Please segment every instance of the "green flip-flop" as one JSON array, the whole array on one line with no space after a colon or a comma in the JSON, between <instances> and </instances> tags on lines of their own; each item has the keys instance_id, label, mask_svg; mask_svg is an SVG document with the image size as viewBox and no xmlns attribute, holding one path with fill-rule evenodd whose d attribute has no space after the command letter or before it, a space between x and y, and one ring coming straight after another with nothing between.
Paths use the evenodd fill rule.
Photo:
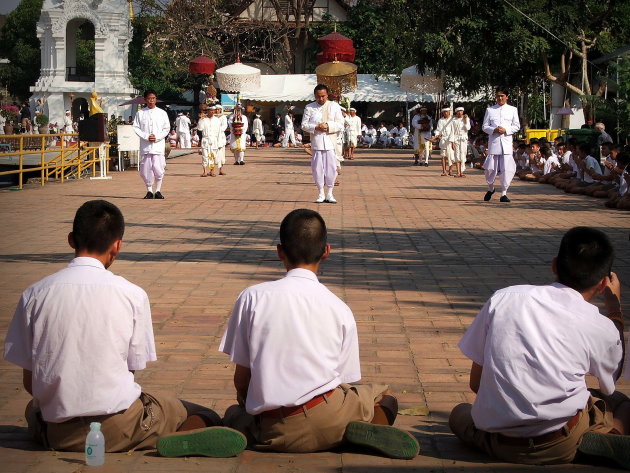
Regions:
<instances>
[{"instance_id":1,"label":"green flip-flop","mask_svg":"<svg viewBox=\"0 0 630 473\"><path fill-rule=\"evenodd\" d=\"M209 427L206 428L180 432L164 436L159 439L157 445L157 450L160 455L166 457L197 456L203 456L220 458L231 457L236 455L246 448L247 442L246 437L238 431L227 427Z\"/></svg>"},{"instance_id":2,"label":"green flip-flop","mask_svg":"<svg viewBox=\"0 0 630 473\"><path fill-rule=\"evenodd\" d=\"M377 451L387 457L397 459L410 459L415 457L419 451L419 445L416 439L409 433L401 429L392 426L378 425L362 422L355 421L348 424L344 436L346 442L370 448Z\"/></svg>"}]
</instances>

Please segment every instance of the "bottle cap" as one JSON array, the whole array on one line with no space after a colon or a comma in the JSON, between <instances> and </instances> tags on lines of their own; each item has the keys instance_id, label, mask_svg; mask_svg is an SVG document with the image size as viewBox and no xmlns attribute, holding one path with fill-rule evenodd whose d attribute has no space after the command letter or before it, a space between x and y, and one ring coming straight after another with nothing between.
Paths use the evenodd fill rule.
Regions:
<instances>
[{"instance_id":1,"label":"bottle cap","mask_svg":"<svg viewBox=\"0 0 630 473\"><path fill-rule=\"evenodd\" d=\"M92 430L96 430L100 431L101 425L101 423L97 422L92 422L90 425L90 429Z\"/></svg>"}]
</instances>

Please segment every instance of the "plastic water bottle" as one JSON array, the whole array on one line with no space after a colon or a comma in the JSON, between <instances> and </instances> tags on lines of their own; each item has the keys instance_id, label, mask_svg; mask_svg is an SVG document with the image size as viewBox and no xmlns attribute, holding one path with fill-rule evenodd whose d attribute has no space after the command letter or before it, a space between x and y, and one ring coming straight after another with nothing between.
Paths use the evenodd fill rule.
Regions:
<instances>
[{"instance_id":1,"label":"plastic water bottle","mask_svg":"<svg viewBox=\"0 0 630 473\"><path fill-rule=\"evenodd\" d=\"M102 424L93 421L90 425L90 431L86 437L85 450L86 465L91 466L99 466L104 464L105 444L104 436L100 429Z\"/></svg>"}]
</instances>

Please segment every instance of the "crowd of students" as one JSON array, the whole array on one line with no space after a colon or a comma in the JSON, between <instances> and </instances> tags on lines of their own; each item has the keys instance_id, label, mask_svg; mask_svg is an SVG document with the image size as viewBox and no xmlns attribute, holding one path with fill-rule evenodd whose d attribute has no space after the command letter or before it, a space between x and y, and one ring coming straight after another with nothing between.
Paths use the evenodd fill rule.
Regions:
<instances>
[{"instance_id":1,"label":"crowd of students","mask_svg":"<svg viewBox=\"0 0 630 473\"><path fill-rule=\"evenodd\" d=\"M565 142L562 138L556 138L552 143L544 139L533 139L528 143L516 141L514 145L514 157L517 167L517 176L522 180L551 184L566 192L607 199L605 205L610 208L630 209L630 196L627 191L630 180L628 165L630 161L630 148L619 144L605 143L600 146L603 165L593 156L594 152L593 146L585 142L579 143L574 137Z\"/></svg>"}]
</instances>

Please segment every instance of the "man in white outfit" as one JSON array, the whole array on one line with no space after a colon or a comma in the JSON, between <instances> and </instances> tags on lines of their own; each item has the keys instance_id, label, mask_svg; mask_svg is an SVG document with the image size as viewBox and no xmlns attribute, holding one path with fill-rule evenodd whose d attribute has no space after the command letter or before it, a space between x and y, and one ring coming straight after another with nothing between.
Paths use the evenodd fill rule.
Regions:
<instances>
[{"instance_id":1,"label":"man in white outfit","mask_svg":"<svg viewBox=\"0 0 630 473\"><path fill-rule=\"evenodd\" d=\"M447 176L447 166L448 168L448 175L451 175L451 169L453 162L453 149L449 142L447 137L450 136L452 123L451 112L450 107L446 107L441 110L443 116L438 121L435 133L435 138L440 140L439 143L442 168L442 176Z\"/></svg>"},{"instance_id":2,"label":"man in white outfit","mask_svg":"<svg viewBox=\"0 0 630 473\"><path fill-rule=\"evenodd\" d=\"M343 130L344 122L340 107L336 102L328 101L328 86L319 83L314 90L315 102L308 104L305 108L301 126L303 130L311 135L311 142L312 154L311 167L314 180L318 190L317 204L323 202L336 203L333 193L334 184L337 173L337 161L335 152L337 133ZM324 184L327 188L327 194L324 196Z\"/></svg>"},{"instance_id":3,"label":"man in white outfit","mask_svg":"<svg viewBox=\"0 0 630 473\"><path fill-rule=\"evenodd\" d=\"M148 189L144 199L164 199L161 190L166 164L165 155L165 141L170 129L170 122L166 112L156 106L157 96L155 90L147 90L144 95L147 106L136 113L133 125L134 131L140 138L140 152L141 158L139 166L140 174ZM156 180L156 192L153 194L153 184Z\"/></svg>"},{"instance_id":4,"label":"man in white outfit","mask_svg":"<svg viewBox=\"0 0 630 473\"><path fill-rule=\"evenodd\" d=\"M203 115L198 124L198 129L202 134L201 144L203 172L202 177L208 176L207 169L210 168L209 177L215 177L214 166L219 167L219 174L223 175L220 165L217 164L218 145L221 132L220 127L220 120L214 114L215 108L210 106L207 110L207 116Z\"/></svg>"},{"instance_id":5,"label":"man in white outfit","mask_svg":"<svg viewBox=\"0 0 630 473\"><path fill-rule=\"evenodd\" d=\"M420 156L424 157L424 166L429 166L428 162L432 149L432 144L430 140L433 128L433 119L428 115L426 107L422 106L413 118L411 123L414 133L414 147L415 151L414 156L414 164L419 165Z\"/></svg>"},{"instance_id":6,"label":"man in white outfit","mask_svg":"<svg viewBox=\"0 0 630 473\"><path fill-rule=\"evenodd\" d=\"M70 110L66 110L65 112L64 121L64 126L63 133L68 134L74 133L73 122ZM71 136L66 136L65 135L64 140L67 147L72 138Z\"/></svg>"},{"instance_id":7,"label":"man in white outfit","mask_svg":"<svg viewBox=\"0 0 630 473\"><path fill-rule=\"evenodd\" d=\"M349 108L349 117L346 118L348 125L348 159L353 161L354 157L354 152L357 145L358 140L361 135L361 119L356 114L356 108Z\"/></svg>"},{"instance_id":8,"label":"man in white outfit","mask_svg":"<svg viewBox=\"0 0 630 473\"><path fill-rule=\"evenodd\" d=\"M264 144L264 132L262 120L260 119L260 115L256 114L252 126L252 133L255 139L255 144L257 150L260 144Z\"/></svg>"},{"instance_id":9,"label":"man in white outfit","mask_svg":"<svg viewBox=\"0 0 630 473\"><path fill-rule=\"evenodd\" d=\"M294 120L293 113L290 112L285 115L284 121L284 125L285 133L284 138L282 142L282 147L288 147L290 142L295 148L296 142L294 128Z\"/></svg>"},{"instance_id":10,"label":"man in white outfit","mask_svg":"<svg viewBox=\"0 0 630 473\"><path fill-rule=\"evenodd\" d=\"M234 153L235 165L245 165L244 156L246 148L246 131L248 127L248 120L246 116L242 114L242 107L240 103L235 106L234 113L229 116L227 120L228 125L230 128L230 147L233 153Z\"/></svg>"},{"instance_id":11,"label":"man in white outfit","mask_svg":"<svg viewBox=\"0 0 630 473\"><path fill-rule=\"evenodd\" d=\"M468 147L468 131L471 129L469 117L464 113L464 107L457 107L455 110L455 116L452 121L450 133L448 137L449 145L452 147L454 155L454 161L456 165L456 177L465 177L464 175L465 165Z\"/></svg>"},{"instance_id":12,"label":"man in white outfit","mask_svg":"<svg viewBox=\"0 0 630 473\"><path fill-rule=\"evenodd\" d=\"M215 115L219 121L219 130L220 130L217 155L215 157L215 162L220 170L219 174L224 175L226 174L223 170L226 161L225 154L225 150L227 143L227 138L225 133L228 128L227 116L223 114L223 107L219 104L215 104Z\"/></svg>"},{"instance_id":13,"label":"man in white outfit","mask_svg":"<svg viewBox=\"0 0 630 473\"><path fill-rule=\"evenodd\" d=\"M176 129L180 146L180 148L191 148L191 142L190 127L191 123L187 116L180 112L175 122Z\"/></svg>"},{"instance_id":14,"label":"man in white outfit","mask_svg":"<svg viewBox=\"0 0 630 473\"><path fill-rule=\"evenodd\" d=\"M482 128L484 132L488 134L488 156L484 163L485 174L488 190L484 197L484 201L489 201L495 192L494 183L496 176L500 177L502 194L500 200L502 202L511 202L507 195L507 191L516 171L516 165L513 158L513 150L512 135L520 130L520 123L517 108L507 104L509 94L505 88L497 88L495 92L496 104L488 108L485 113Z\"/></svg>"}]
</instances>

